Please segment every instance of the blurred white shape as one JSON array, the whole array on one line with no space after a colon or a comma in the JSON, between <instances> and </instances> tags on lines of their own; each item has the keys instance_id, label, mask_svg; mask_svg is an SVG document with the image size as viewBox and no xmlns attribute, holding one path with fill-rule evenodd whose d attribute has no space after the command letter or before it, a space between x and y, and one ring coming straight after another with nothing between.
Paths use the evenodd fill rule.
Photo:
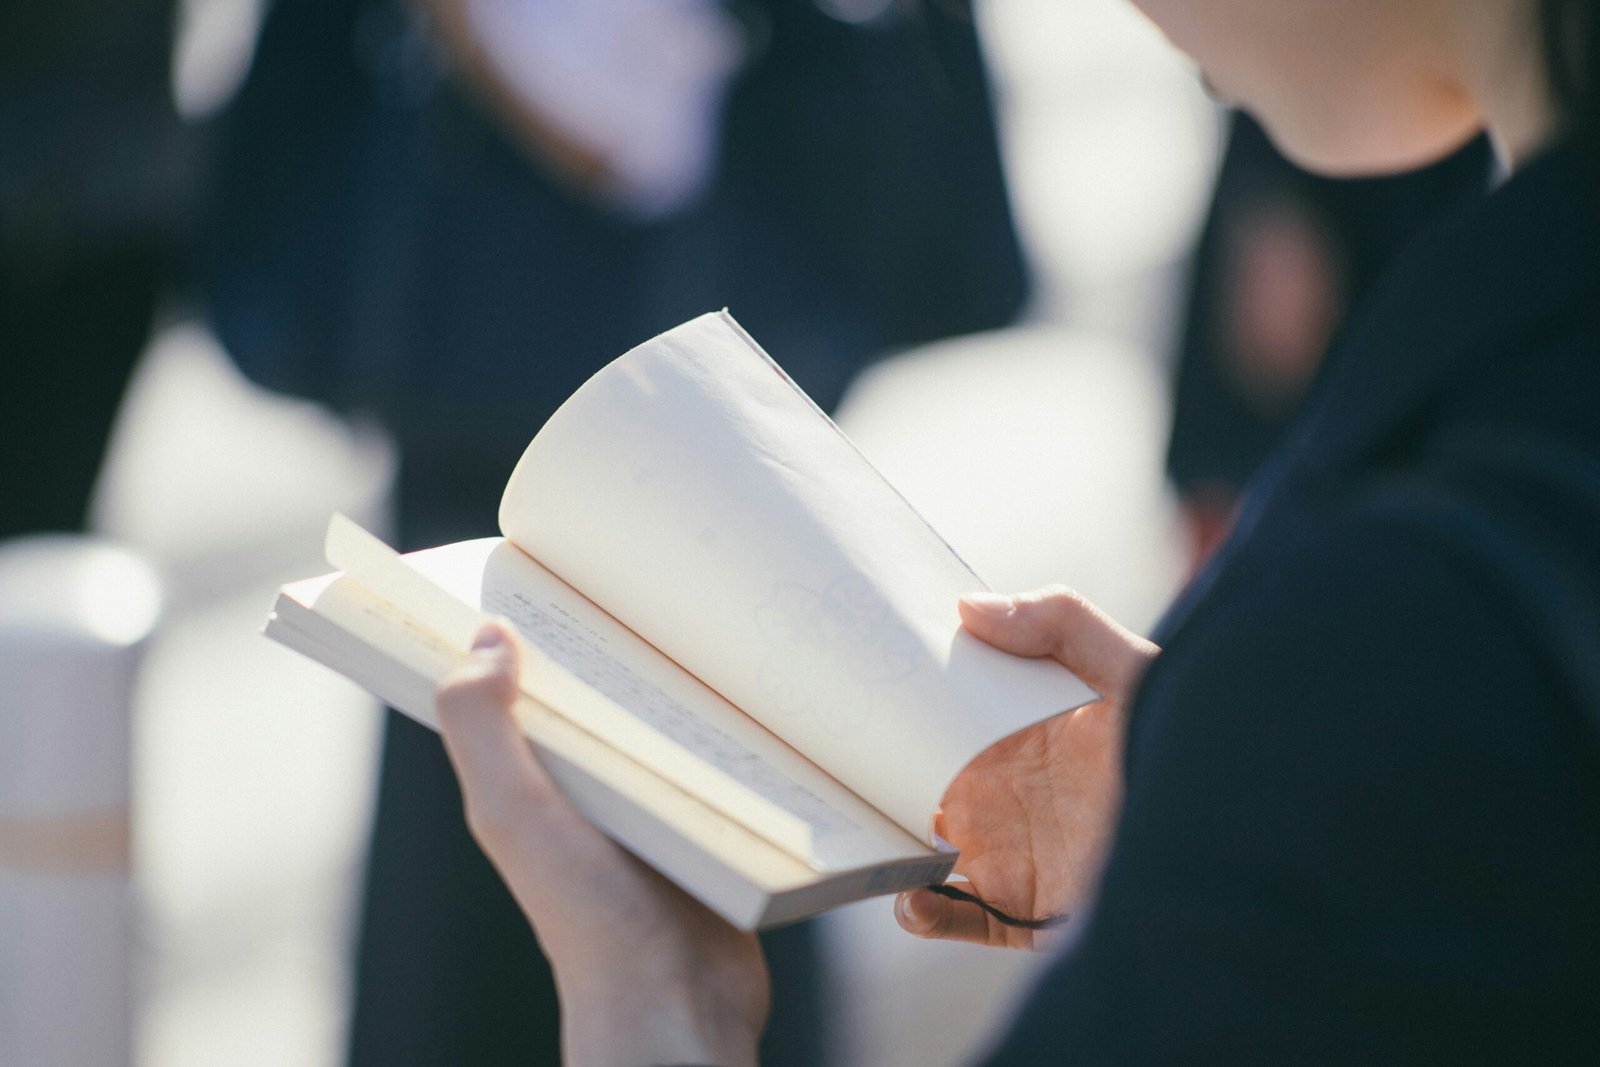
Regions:
<instances>
[{"instance_id":1,"label":"blurred white shape","mask_svg":"<svg viewBox=\"0 0 1600 1067\"><path fill-rule=\"evenodd\" d=\"M161 587L151 567L131 551L83 536L47 535L0 542L0 815L68 815L126 810L128 782L128 717L136 670L162 610Z\"/></svg>"},{"instance_id":2,"label":"blurred white shape","mask_svg":"<svg viewBox=\"0 0 1600 1067\"><path fill-rule=\"evenodd\" d=\"M343 1062L343 984L338 975L329 974L327 953L309 954L301 941L286 939L256 950L248 968L240 967L237 961L211 961L212 981L196 978L162 999L158 1011L142 1020L139 1063L153 1067L333 1067Z\"/></svg>"},{"instance_id":3,"label":"blurred white shape","mask_svg":"<svg viewBox=\"0 0 1600 1067\"><path fill-rule=\"evenodd\" d=\"M275 579L250 579L226 600L185 612L151 651L140 705L135 798L141 816L136 841L146 913L150 996L142 1022L141 1062L152 1067L206 1067L210 1064L332 1066L341 1061L347 1013L351 924L369 816L381 719L376 704L343 680L261 638L256 632L271 601ZM298 568L279 578L318 571L314 544Z\"/></svg>"},{"instance_id":4,"label":"blurred white shape","mask_svg":"<svg viewBox=\"0 0 1600 1067\"><path fill-rule=\"evenodd\" d=\"M1107 317L1083 306L1083 300L1113 284L1136 285L1187 253L1202 214L1217 156L1215 108L1203 93L1193 69L1126 0L985 0L976 7L996 73L1006 157L1016 213L1037 270L1040 308L1047 315L1100 323Z\"/></svg>"},{"instance_id":5,"label":"blurred white shape","mask_svg":"<svg viewBox=\"0 0 1600 1067\"><path fill-rule=\"evenodd\" d=\"M126 548L93 539L69 535L47 535L0 543L0 630L13 631L13 639L44 638L90 646L128 647L148 638L160 614L162 598L159 580L145 560Z\"/></svg>"},{"instance_id":6,"label":"blurred white shape","mask_svg":"<svg viewBox=\"0 0 1600 1067\"><path fill-rule=\"evenodd\" d=\"M20 874L0 868L0 1062L10 1065L88 1065L112 1067L132 1063L134 1050L132 935L135 908L127 874Z\"/></svg>"},{"instance_id":7,"label":"blurred white shape","mask_svg":"<svg viewBox=\"0 0 1600 1067\"><path fill-rule=\"evenodd\" d=\"M1174 522L1162 472L1166 389L1157 368L1141 352L1121 342L1067 328L1035 327L970 337L925 347L871 368L851 387L837 419L877 467L949 541L983 579L999 590L1018 591L1055 581L1073 585L1131 628L1152 624L1173 591L1180 564L1169 551Z\"/></svg>"},{"instance_id":8,"label":"blurred white shape","mask_svg":"<svg viewBox=\"0 0 1600 1067\"><path fill-rule=\"evenodd\" d=\"M189 120L210 116L222 108L240 87L248 70L266 0L181 0L172 68L173 95L179 114Z\"/></svg>"},{"instance_id":9,"label":"blurred white shape","mask_svg":"<svg viewBox=\"0 0 1600 1067\"><path fill-rule=\"evenodd\" d=\"M168 574L173 596L206 598L219 589L235 590L252 575L275 575L280 582L305 565L307 546L318 547L328 511L338 508L369 514L380 510L396 464L392 443L374 427L349 423L314 404L269 393L243 379L210 333L197 323L180 323L160 334L147 352L125 400L97 492L94 525L144 552Z\"/></svg>"},{"instance_id":10,"label":"blurred white shape","mask_svg":"<svg viewBox=\"0 0 1600 1067\"><path fill-rule=\"evenodd\" d=\"M161 590L155 574L137 555L82 536L50 535L0 543L0 1064L127 1064L133 1056L134 925L129 863L131 697L144 646L161 616Z\"/></svg>"},{"instance_id":11,"label":"blurred white shape","mask_svg":"<svg viewBox=\"0 0 1600 1067\"><path fill-rule=\"evenodd\" d=\"M606 194L631 213L644 218L661 218L691 203L709 184L718 158L723 104L730 80L744 58L744 40L736 21L712 0L467 0L468 19L476 40L501 78L536 116L607 162Z\"/></svg>"},{"instance_id":12,"label":"blurred white shape","mask_svg":"<svg viewBox=\"0 0 1600 1067\"><path fill-rule=\"evenodd\" d=\"M128 558L122 554L96 553L94 557L84 562L84 577L77 593L75 606L85 628L100 640L113 645L129 645L140 640L152 631L160 610L160 587L153 573L145 566L130 567Z\"/></svg>"},{"instance_id":13,"label":"blurred white shape","mask_svg":"<svg viewBox=\"0 0 1600 1067\"><path fill-rule=\"evenodd\" d=\"M380 719L374 703L346 682L262 639L257 632L280 582L324 570L320 543L329 512L342 509L384 528L394 456L386 438L307 403L269 394L242 379L206 329L181 322L161 333L147 354L123 408L96 505L97 525L160 562L173 613L148 652L135 704L134 844L142 902L142 988L138 1061L148 1067L267 1063L314 1067L340 1063L348 1001L349 922L369 815Z\"/></svg>"},{"instance_id":14,"label":"blurred white shape","mask_svg":"<svg viewBox=\"0 0 1600 1067\"><path fill-rule=\"evenodd\" d=\"M1215 141L1209 104L1185 100L1175 107L1172 94L1158 87L1134 83L1114 92L1099 91L1082 103L1072 140L1018 142L1013 158L1014 184L1021 205L1050 204L1032 219L1034 238L1072 280L1129 276L1181 257L1191 245L1215 164Z\"/></svg>"}]
</instances>

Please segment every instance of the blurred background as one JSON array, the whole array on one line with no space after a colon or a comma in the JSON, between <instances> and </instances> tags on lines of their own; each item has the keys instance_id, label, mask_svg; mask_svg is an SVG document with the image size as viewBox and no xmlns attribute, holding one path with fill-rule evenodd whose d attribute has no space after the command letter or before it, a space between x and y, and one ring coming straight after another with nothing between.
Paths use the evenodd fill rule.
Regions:
<instances>
[{"instance_id":1,"label":"blurred background","mask_svg":"<svg viewBox=\"0 0 1600 1067\"><path fill-rule=\"evenodd\" d=\"M114 425L87 522L93 535L133 550L160 583L162 611L131 675L131 867L87 873L34 870L0 848L0 907L24 917L31 894L58 897L77 877L133 886L133 1059L146 1067L228 1064L328 1065L346 1062L353 997L353 963L382 749L381 709L342 680L256 636L279 583L320 572L320 533L335 508L400 537L487 535L489 524L457 531L395 501L400 458L422 447L391 432L403 414L365 415L270 391L244 377L192 287L162 302ZM844 428L995 589L1067 581L1135 628L1152 624L1193 562L1192 546L1164 470L1188 270L1217 172L1224 120L1200 92L1192 71L1122 0L980 0L976 12L1015 227L1032 281L1023 304L984 315L1014 324L917 344L891 330L857 377L818 375ZM899 934L884 899L829 915L815 931L826 1062L881 1065L958 1062L980 1044L1037 960L973 948L918 943ZM243 82L264 9L260 0L183 0L170 82L178 114L201 127L226 114ZM661 228L692 198L705 163L670 161L631 184L621 162L595 195L610 198L609 216ZM535 131L572 197L596 145L563 143L561 121ZM841 25L869 25L894 5L866 0L818 0L817 7ZM744 319L780 362L806 358L807 337ZM40 587L0 583L0 621L25 616ZM514 455L467 480L489 513ZM36 708L13 686L0 725L18 737ZM847 297L801 292L811 317L847 316ZM504 22L506 39L517 39L512 3L478 5ZM644 336L639 333L586 354L603 361ZM507 440L532 435L513 413L482 416L508 421ZM260 339L248 315L232 320L237 337ZM233 145L249 174L271 169ZM0 363L23 363L32 353L12 347ZM236 306L239 290L221 289L218 307ZM462 68L497 59L468 49ZM714 109L715 86L702 92L702 109Z\"/></svg>"}]
</instances>

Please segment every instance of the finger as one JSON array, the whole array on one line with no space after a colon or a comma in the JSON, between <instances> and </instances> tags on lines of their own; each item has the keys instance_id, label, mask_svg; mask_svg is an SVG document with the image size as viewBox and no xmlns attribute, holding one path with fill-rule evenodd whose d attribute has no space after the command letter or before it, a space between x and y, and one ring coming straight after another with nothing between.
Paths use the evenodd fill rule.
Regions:
<instances>
[{"instance_id":1,"label":"finger","mask_svg":"<svg viewBox=\"0 0 1600 1067\"><path fill-rule=\"evenodd\" d=\"M468 823L475 837L492 855L514 838L513 827L529 830L524 816L529 807L559 797L559 792L533 755L510 710L518 695L518 657L514 640L503 624L490 622L479 632L470 660L449 675L436 695L436 707L446 750L460 782Z\"/></svg>"},{"instance_id":2,"label":"finger","mask_svg":"<svg viewBox=\"0 0 1600 1067\"><path fill-rule=\"evenodd\" d=\"M895 902L895 915L899 925L909 933L924 939L957 941L998 946L1009 946L1017 936L1028 937L1025 931L1010 931L975 903L951 899L924 889L916 889L899 895Z\"/></svg>"},{"instance_id":3,"label":"finger","mask_svg":"<svg viewBox=\"0 0 1600 1067\"><path fill-rule=\"evenodd\" d=\"M1153 644L1125 629L1071 589L1051 585L1032 592L1010 596L988 593L970 594L962 598L959 607L964 626L976 636L998 648L1017 655L1055 658L1097 689L1109 694L1125 690L1138 676L1157 650Z\"/></svg>"}]
</instances>

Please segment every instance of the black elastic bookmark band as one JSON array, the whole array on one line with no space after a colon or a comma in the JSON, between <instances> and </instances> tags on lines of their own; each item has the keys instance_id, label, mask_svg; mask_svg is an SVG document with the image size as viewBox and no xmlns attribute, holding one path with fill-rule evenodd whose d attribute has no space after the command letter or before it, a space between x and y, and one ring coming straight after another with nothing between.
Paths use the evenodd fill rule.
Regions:
<instances>
[{"instance_id":1,"label":"black elastic bookmark band","mask_svg":"<svg viewBox=\"0 0 1600 1067\"><path fill-rule=\"evenodd\" d=\"M1071 916L1067 914L1061 914L1034 919L1023 919L1012 916L988 903L975 895L949 884L926 885L928 890L951 899L973 903L1004 925L1023 929L1036 930L1052 928L1067 922Z\"/></svg>"}]
</instances>

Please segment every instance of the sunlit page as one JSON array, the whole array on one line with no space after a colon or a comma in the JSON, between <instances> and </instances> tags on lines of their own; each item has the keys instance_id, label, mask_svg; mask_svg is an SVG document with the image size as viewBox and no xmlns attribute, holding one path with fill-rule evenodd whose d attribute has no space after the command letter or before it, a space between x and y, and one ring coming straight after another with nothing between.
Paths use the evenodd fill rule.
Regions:
<instances>
[{"instance_id":1,"label":"sunlit page","mask_svg":"<svg viewBox=\"0 0 1600 1067\"><path fill-rule=\"evenodd\" d=\"M640 762L795 855L825 870L848 869L905 857L915 844L871 807L512 545L494 537L401 556L346 519L337 516L328 535L328 559L411 619L426 619L440 640L464 652L486 613L507 617L526 640L523 688Z\"/></svg>"},{"instance_id":2,"label":"sunlit page","mask_svg":"<svg viewBox=\"0 0 1600 1067\"><path fill-rule=\"evenodd\" d=\"M808 754L912 833L925 838L944 790L960 768L989 744L1036 721L1093 699L1092 690L1056 664L1000 654L960 630L957 596L984 586L971 571L725 312L700 317L635 349L599 372L552 417L519 462L502 502L500 524L505 535L746 712Z\"/></svg>"}]
</instances>

